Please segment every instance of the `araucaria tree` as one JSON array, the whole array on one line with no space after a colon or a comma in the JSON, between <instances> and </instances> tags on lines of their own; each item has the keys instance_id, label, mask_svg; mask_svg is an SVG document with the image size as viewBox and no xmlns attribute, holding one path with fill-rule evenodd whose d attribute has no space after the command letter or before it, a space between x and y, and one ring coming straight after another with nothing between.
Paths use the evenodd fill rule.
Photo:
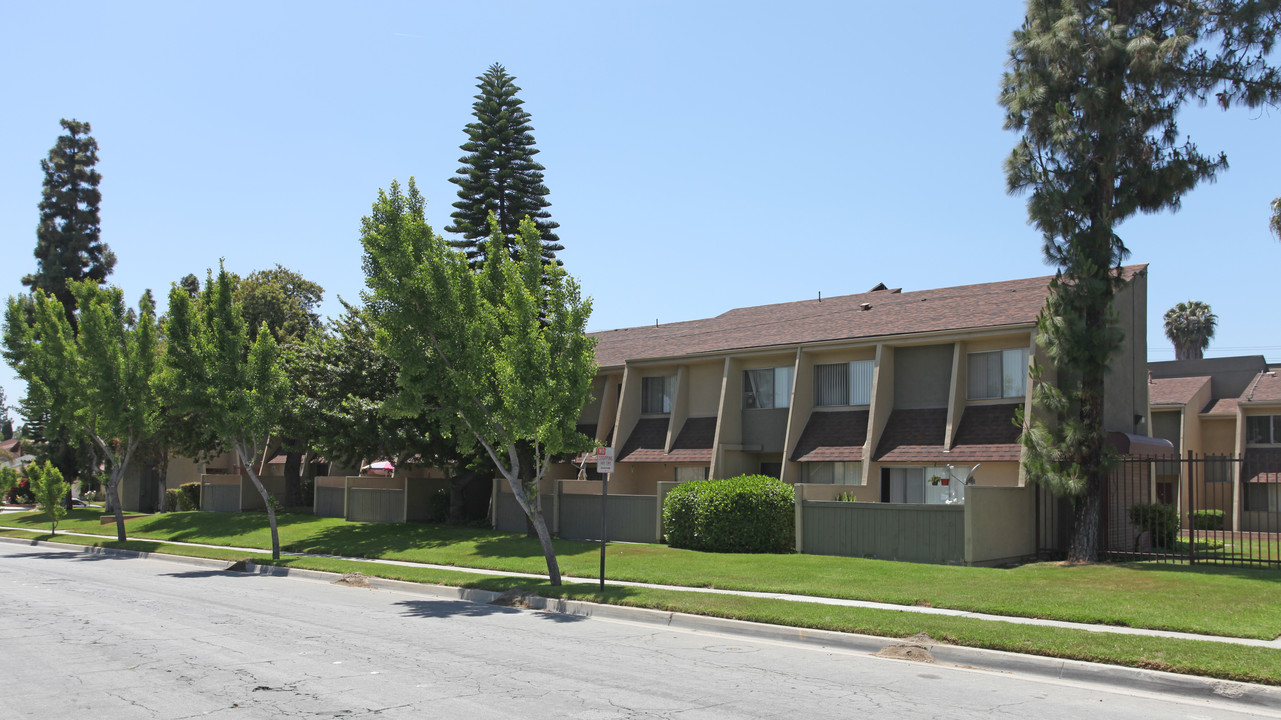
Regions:
<instances>
[{"instance_id":1,"label":"araucaria tree","mask_svg":"<svg viewBox=\"0 0 1281 720\"><path fill-rule=\"evenodd\" d=\"M1209 305L1200 301L1191 300L1177 304L1164 314L1164 330L1166 337L1173 343L1176 353L1176 360L1201 359L1214 334L1217 320Z\"/></svg>"},{"instance_id":2,"label":"araucaria tree","mask_svg":"<svg viewBox=\"0 0 1281 720\"><path fill-rule=\"evenodd\" d=\"M1128 252L1115 228L1134 214L1178 209L1182 195L1227 167L1225 156L1207 156L1179 133L1175 116L1187 102L1213 99L1223 108L1275 103L1281 96L1281 77L1267 61L1281 21L1281 6L1275 1L1246 0L1029 0L1024 27L1015 31L999 100L1006 110L1006 127L1023 134L1005 165L1010 192L1030 192L1029 221L1042 232L1045 257L1058 268L1038 324L1038 341L1057 370L1058 383L1039 382L1033 397L1047 422L1025 417L1023 439L1028 477L1075 501L1074 531L1068 554L1072 560L1096 560L1103 483L1110 466L1103 425L1104 378L1123 337L1112 314L1111 301L1125 282L1118 268Z\"/></svg>"},{"instance_id":3,"label":"araucaria tree","mask_svg":"<svg viewBox=\"0 0 1281 720\"><path fill-rule=\"evenodd\" d=\"M63 119L60 124L66 130L40 165L45 174L39 210L35 255L37 262L36 272L23 278L23 285L52 294L65 307L69 320L76 306L76 301L69 288L70 281L89 280L101 285L112 271L117 258L100 239L99 212L101 175L94 169L97 161L97 142L91 135L90 123Z\"/></svg>"},{"instance_id":4,"label":"araucaria tree","mask_svg":"<svg viewBox=\"0 0 1281 720\"><path fill-rule=\"evenodd\" d=\"M459 186L458 201L454 202L453 224L444 228L448 232L461 234L463 239L450 241L450 246L465 251L474 268L483 262L490 230L489 215L495 216L509 252L516 253L518 246L517 234L521 222L527 217L532 219L541 237L541 251L546 261L554 263L556 252L564 249L553 230L559 225L550 219L548 189L543 183L544 166L533 159L537 152L529 115L517 94L520 89L502 65L494 64L478 79L480 92L472 105L475 121L464 127L468 140L460 147L466 154L458 160L462 165L450 181Z\"/></svg>"},{"instance_id":5,"label":"araucaria tree","mask_svg":"<svg viewBox=\"0 0 1281 720\"><path fill-rule=\"evenodd\" d=\"M66 430L71 438L86 438L109 461L111 472L106 491L115 515L118 540L127 539L118 490L125 473L133 466L137 447L156 433L159 402L153 383L158 369L156 314L148 293L143 294L135 317L128 311L119 288L100 288L94 280L69 283L77 303L78 331L74 331L61 303L41 290L35 293L35 323L29 325L23 303L14 298L9 299L4 326L5 358L27 384L27 406L46 417L54 427Z\"/></svg>"},{"instance_id":6,"label":"araucaria tree","mask_svg":"<svg viewBox=\"0 0 1281 720\"><path fill-rule=\"evenodd\" d=\"M278 345L264 323L251 344L241 307L235 300L233 282L228 272L222 267L216 277L209 278L197 306L186 289L175 284L170 290L161 391L167 409L202 425L205 431L233 451L265 503L271 533L273 558L279 559L280 549L274 501L263 485L254 463L277 428L287 383L280 367Z\"/></svg>"},{"instance_id":7,"label":"araucaria tree","mask_svg":"<svg viewBox=\"0 0 1281 720\"><path fill-rule=\"evenodd\" d=\"M389 409L413 416L427 410L459 444L481 446L505 479L535 530L544 551L551 584L560 584L559 567L539 501L538 486L553 456L587 449L591 442L576 431L576 419L590 397L590 384L595 372L594 342L583 334L592 305L562 268L542 260L537 226L528 219L517 230L519 263L503 250L507 239L494 219L483 267L473 272L464 253L452 250L424 221L424 202L411 178L406 195L395 182L388 193L380 192L371 215L362 220L367 307L380 345L397 364L399 394L388 403Z\"/></svg>"}]
</instances>

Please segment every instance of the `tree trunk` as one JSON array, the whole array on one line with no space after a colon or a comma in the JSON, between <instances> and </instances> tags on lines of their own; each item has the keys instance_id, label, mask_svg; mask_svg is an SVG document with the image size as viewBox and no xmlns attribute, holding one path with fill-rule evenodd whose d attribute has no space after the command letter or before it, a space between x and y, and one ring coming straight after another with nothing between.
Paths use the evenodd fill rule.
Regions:
<instances>
[{"instance_id":1,"label":"tree trunk","mask_svg":"<svg viewBox=\"0 0 1281 720\"><path fill-rule=\"evenodd\" d=\"M516 474L504 470L503 473L509 484L514 496L524 511L527 519L539 541L544 553L547 565L550 585L561 586L561 578L557 559L548 529L536 496L532 503L529 498L522 483Z\"/></svg>"},{"instance_id":2,"label":"tree trunk","mask_svg":"<svg viewBox=\"0 0 1281 720\"><path fill-rule=\"evenodd\" d=\"M301 469L302 452L286 451L286 456L284 468L285 486L285 504L289 507L298 507L302 505ZM290 438L284 441L288 445L294 443Z\"/></svg>"},{"instance_id":3,"label":"tree trunk","mask_svg":"<svg viewBox=\"0 0 1281 720\"><path fill-rule=\"evenodd\" d=\"M244 444L236 442L237 450L246 466L246 471L255 487L263 499L268 517L272 543L272 560L280 560L280 545L279 541L276 515L270 495L266 490L252 464Z\"/></svg>"},{"instance_id":4,"label":"tree trunk","mask_svg":"<svg viewBox=\"0 0 1281 720\"><path fill-rule=\"evenodd\" d=\"M127 540L122 507L118 494L118 488L123 476L123 468L114 468L107 484L107 500L113 510L116 526L118 542L123 542Z\"/></svg>"},{"instance_id":5,"label":"tree trunk","mask_svg":"<svg viewBox=\"0 0 1281 720\"><path fill-rule=\"evenodd\" d=\"M447 521L448 525L457 525L464 522L465 501L464 492L475 481L482 477L485 473L474 471L469 471L450 478L449 494L450 500Z\"/></svg>"},{"instance_id":6,"label":"tree trunk","mask_svg":"<svg viewBox=\"0 0 1281 720\"><path fill-rule=\"evenodd\" d=\"M1074 531L1068 552L1068 560L1072 562L1096 562L1099 555L1099 533L1102 505L1103 485L1092 483L1085 494L1074 505Z\"/></svg>"}]
</instances>

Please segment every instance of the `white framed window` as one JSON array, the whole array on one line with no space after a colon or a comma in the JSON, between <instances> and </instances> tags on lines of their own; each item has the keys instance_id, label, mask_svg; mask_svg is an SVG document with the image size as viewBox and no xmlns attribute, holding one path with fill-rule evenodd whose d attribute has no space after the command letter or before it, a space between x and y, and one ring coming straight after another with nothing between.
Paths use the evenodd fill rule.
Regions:
<instances>
[{"instance_id":1,"label":"white framed window","mask_svg":"<svg viewBox=\"0 0 1281 720\"><path fill-rule=\"evenodd\" d=\"M862 485L861 463L856 461L843 461L839 462L806 462L802 464L805 483L817 484Z\"/></svg>"},{"instance_id":2,"label":"white framed window","mask_svg":"<svg viewBox=\"0 0 1281 720\"><path fill-rule=\"evenodd\" d=\"M985 352L967 353L967 399L1021 398L1025 396L1028 371L1028 348L1018 348Z\"/></svg>"},{"instance_id":3,"label":"white framed window","mask_svg":"<svg viewBox=\"0 0 1281 720\"><path fill-rule=\"evenodd\" d=\"M674 468L674 480L678 483L701 480L707 480L709 473L709 466L678 466Z\"/></svg>"},{"instance_id":4,"label":"white framed window","mask_svg":"<svg viewBox=\"0 0 1281 720\"><path fill-rule=\"evenodd\" d=\"M641 413L646 414L665 414L671 412L675 376L642 377L642 392Z\"/></svg>"},{"instance_id":5,"label":"white framed window","mask_svg":"<svg viewBox=\"0 0 1281 720\"><path fill-rule=\"evenodd\" d=\"M814 390L816 406L870 405L874 365L874 361L866 360L841 363L815 365L814 371L815 386Z\"/></svg>"},{"instance_id":6,"label":"white framed window","mask_svg":"<svg viewBox=\"0 0 1281 720\"><path fill-rule=\"evenodd\" d=\"M1259 445L1264 444L1281 444L1281 415L1246 416L1247 444Z\"/></svg>"},{"instance_id":7,"label":"white framed window","mask_svg":"<svg viewBox=\"0 0 1281 720\"><path fill-rule=\"evenodd\" d=\"M792 388L793 367L777 367L775 368L744 370L744 408L749 409L789 408Z\"/></svg>"}]
</instances>

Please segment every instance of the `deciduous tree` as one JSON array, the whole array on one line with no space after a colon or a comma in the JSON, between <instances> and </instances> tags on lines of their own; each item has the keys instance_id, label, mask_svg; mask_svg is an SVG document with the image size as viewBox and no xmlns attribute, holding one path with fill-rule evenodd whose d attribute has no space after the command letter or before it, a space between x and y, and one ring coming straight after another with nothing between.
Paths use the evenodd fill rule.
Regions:
<instances>
[{"instance_id":1,"label":"deciduous tree","mask_svg":"<svg viewBox=\"0 0 1281 720\"><path fill-rule=\"evenodd\" d=\"M119 484L133 464L136 448L156 432L159 401L153 384L158 369L156 321L149 294L144 294L132 323L119 288L102 288L92 280L73 282L69 286L77 300L78 332L73 331L60 302L40 290L35 293L35 324L27 325L21 302L11 297L7 310L4 329L5 357L28 386L27 402L56 427L68 429L73 437L85 437L109 462L111 471L106 490L115 515L118 540L125 541L126 533L118 492Z\"/></svg>"},{"instance_id":2,"label":"deciduous tree","mask_svg":"<svg viewBox=\"0 0 1281 720\"><path fill-rule=\"evenodd\" d=\"M271 332L262 325L251 343L241 307L235 300L233 282L229 273L221 266L218 275L209 279L198 303L194 303L186 289L177 285L171 288L167 315L165 359L161 385L167 407L184 414L232 450L266 505L272 541L273 558L279 559L280 547L274 503L255 467L255 461L278 426L286 382L280 367L279 349Z\"/></svg>"},{"instance_id":3,"label":"deciduous tree","mask_svg":"<svg viewBox=\"0 0 1281 720\"><path fill-rule=\"evenodd\" d=\"M51 524L51 534L56 534L57 523L68 513L62 502L70 487L63 479L60 471L47 461L43 465L31 464L26 471L30 483L30 487L36 499L38 509L49 516Z\"/></svg>"},{"instance_id":4,"label":"deciduous tree","mask_svg":"<svg viewBox=\"0 0 1281 720\"><path fill-rule=\"evenodd\" d=\"M559 568L539 500L538 486L553 456L587 449L591 442L576 431L576 418L588 401L595 368L593 342L583 333L592 305L562 268L542 260L537 226L529 219L519 226L519 263L504 250L507 240L495 217L491 219L491 233L483 267L474 273L465 255L451 249L424 221L424 202L412 179L405 194L395 182L387 193L381 191L370 215L362 220L366 300L379 344L398 365L398 394L387 405L399 413L413 415L428 410L461 446L480 445L506 481L537 534L545 554L551 584L560 584ZM522 480L525 453L533 467Z\"/></svg>"},{"instance_id":5,"label":"deciduous tree","mask_svg":"<svg viewBox=\"0 0 1281 720\"><path fill-rule=\"evenodd\" d=\"M1038 324L1038 340L1066 383L1038 383L1033 399L1050 423L1025 418L1025 464L1029 477L1075 500L1075 529L1068 556L1078 560L1095 560L1104 478L1109 468L1103 423L1104 376L1123 339L1111 311L1112 300L1125 281L1117 269L1129 252L1115 228L1136 213L1178 209L1182 195L1227 167L1224 155L1206 155L1178 131L1176 115L1190 101L1214 100L1222 107L1275 103L1281 96L1281 78L1268 61L1281 20L1278 2L1257 0L1029 0L1024 24L1014 35L999 101L1006 109L1006 127L1023 135L1005 163L1010 192L1029 192L1029 221L1041 231L1046 259L1058 268Z\"/></svg>"}]
</instances>

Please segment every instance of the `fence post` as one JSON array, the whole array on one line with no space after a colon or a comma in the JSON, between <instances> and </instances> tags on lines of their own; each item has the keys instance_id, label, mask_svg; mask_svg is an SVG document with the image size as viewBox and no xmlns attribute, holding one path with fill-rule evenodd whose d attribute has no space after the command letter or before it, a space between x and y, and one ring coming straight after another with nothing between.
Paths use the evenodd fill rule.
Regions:
<instances>
[{"instance_id":1,"label":"fence post","mask_svg":"<svg viewBox=\"0 0 1281 720\"><path fill-rule=\"evenodd\" d=\"M1187 450L1187 455L1185 471L1187 477L1188 497L1189 537L1189 565L1197 564L1196 553L1196 516L1195 487L1196 483L1195 470L1197 466L1194 460L1195 456L1193 450Z\"/></svg>"},{"instance_id":2,"label":"fence post","mask_svg":"<svg viewBox=\"0 0 1281 720\"><path fill-rule=\"evenodd\" d=\"M793 484L794 493L795 531L795 547L797 554L804 553L803 532L804 486L801 484Z\"/></svg>"}]
</instances>

